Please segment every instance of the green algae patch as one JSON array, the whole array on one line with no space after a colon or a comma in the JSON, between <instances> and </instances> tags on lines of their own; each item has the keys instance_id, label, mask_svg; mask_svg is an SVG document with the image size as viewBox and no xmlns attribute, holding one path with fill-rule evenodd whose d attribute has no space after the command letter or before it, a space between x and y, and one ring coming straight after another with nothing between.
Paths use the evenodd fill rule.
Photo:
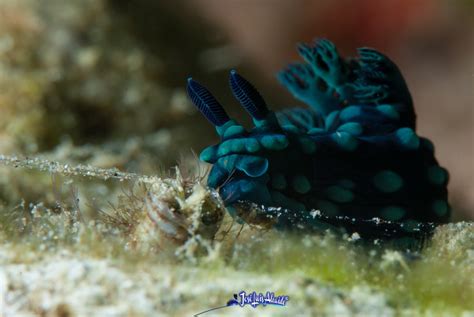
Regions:
<instances>
[{"instance_id":1,"label":"green algae patch","mask_svg":"<svg viewBox=\"0 0 474 317\"><path fill-rule=\"evenodd\" d=\"M474 272L474 259L472 249L474 245L474 224L465 222L442 226L437 229L432 239L419 251L406 251L398 249L392 249L383 244L361 245L349 238L334 237L329 233L324 236L287 236L256 244L252 250L236 262L240 267L263 274L278 276L300 272L307 278L324 282L333 287L345 289L363 285L383 294L394 309L401 312L407 309L413 312L434 311L440 310L455 314L473 309L472 296L474 292L474 282L469 278Z\"/></svg>"}]
</instances>

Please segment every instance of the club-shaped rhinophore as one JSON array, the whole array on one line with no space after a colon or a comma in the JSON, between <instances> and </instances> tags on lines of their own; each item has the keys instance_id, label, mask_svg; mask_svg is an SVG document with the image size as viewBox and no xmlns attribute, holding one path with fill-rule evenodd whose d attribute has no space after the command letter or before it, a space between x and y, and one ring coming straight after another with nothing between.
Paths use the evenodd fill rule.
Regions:
<instances>
[{"instance_id":1,"label":"club-shaped rhinophore","mask_svg":"<svg viewBox=\"0 0 474 317\"><path fill-rule=\"evenodd\" d=\"M266 118L269 112L266 104L264 100L256 89L248 81L238 74L235 70L231 70L230 74L229 83L234 96L250 115L254 118L258 120L262 120Z\"/></svg>"},{"instance_id":2,"label":"club-shaped rhinophore","mask_svg":"<svg viewBox=\"0 0 474 317\"><path fill-rule=\"evenodd\" d=\"M193 103L206 118L214 125L219 127L223 125L230 120L229 116L227 114L224 109L216 99L207 89L191 78L188 78L187 87L187 92L190 98Z\"/></svg>"}]
</instances>

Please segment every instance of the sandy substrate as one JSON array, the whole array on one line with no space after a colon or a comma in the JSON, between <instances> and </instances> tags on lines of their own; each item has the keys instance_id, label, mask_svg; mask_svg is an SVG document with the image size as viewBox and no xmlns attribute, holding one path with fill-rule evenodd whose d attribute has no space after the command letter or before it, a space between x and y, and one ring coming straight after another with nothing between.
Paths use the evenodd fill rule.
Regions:
<instances>
[{"instance_id":1,"label":"sandy substrate","mask_svg":"<svg viewBox=\"0 0 474 317\"><path fill-rule=\"evenodd\" d=\"M217 260L196 264L188 261L124 260L119 258L99 256L90 251L67 248L52 250L41 250L5 242L0 248L0 310L1 316L168 316L190 316L214 307L225 305L235 292L260 292L273 291L277 295L286 295L290 297L286 307L231 307L202 316L378 316L413 315L474 316L467 302L463 307L447 306L440 297L439 305L418 302L409 296L404 299L390 297L391 290L364 283L350 283L346 286L312 276L307 273L307 268L290 267L285 271L264 273L229 265ZM451 259L452 273L445 272L446 278L439 275L419 280L427 284L438 278L456 296L465 296L473 286L468 280L473 268L474 256L472 245L474 234L473 225L468 223L446 225L437 231L433 240L434 254L432 249L426 254L421 253L421 258L438 257ZM395 251L386 251L379 266L389 268L401 261L400 273L396 278L403 284L405 278L420 274L431 275L432 267L415 263L405 263L402 254ZM462 274L466 284L464 290L451 284L449 274ZM347 263L346 266L355 266L356 270L364 270L358 263ZM271 251L277 258L282 256L276 249ZM322 257L322 261L330 262L335 259ZM441 291L444 285L438 285ZM423 286L418 286L424 293Z\"/></svg>"},{"instance_id":2,"label":"sandy substrate","mask_svg":"<svg viewBox=\"0 0 474 317\"><path fill-rule=\"evenodd\" d=\"M312 316L316 314L331 315L358 315L389 316L394 315L394 309L389 306L384 295L373 291L367 286L357 286L344 291L307 278L297 272L275 278L258 274L222 269L219 273L187 266L178 267L167 265L157 265L146 270L132 271L123 270L110 260L89 258L67 252L60 252L38 260L31 264L17 263L9 263L12 251L4 247L1 252L3 265L0 272L0 285L3 316L169 316L191 316L207 309L223 305L231 298L233 294L242 290L262 292L275 291L280 295L291 294L287 307L231 307L221 311L227 316Z\"/></svg>"}]
</instances>

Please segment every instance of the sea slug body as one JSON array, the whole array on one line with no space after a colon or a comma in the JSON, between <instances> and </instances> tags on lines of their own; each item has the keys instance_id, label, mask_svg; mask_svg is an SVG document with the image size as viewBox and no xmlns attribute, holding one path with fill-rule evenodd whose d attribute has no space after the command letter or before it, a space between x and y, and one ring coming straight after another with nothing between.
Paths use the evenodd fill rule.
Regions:
<instances>
[{"instance_id":1,"label":"sea slug body","mask_svg":"<svg viewBox=\"0 0 474 317\"><path fill-rule=\"evenodd\" d=\"M412 223L446 223L451 215L447 198L448 173L435 159L432 143L416 134L416 117L411 96L399 69L388 57L371 48L359 48L357 58L345 59L340 56L334 44L321 38L311 45L302 44L297 48L305 62L291 64L278 74L279 81L298 99L309 105L308 109L296 108L273 112L255 88L233 69L230 73L230 87L236 99L253 118L254 128L248 131L228 116L224 109L207 89L192 79L188 79L187 91L193 103L215 127L222 141L203 150L200 159L213 165L208 178L208 186L218 189L226 204L231 207L245 201L268 207L279 207L292 211L275 216L275 208L263 209L275 220L278 227L295 228L300 225L318 226L325 222L337 225L336 219L354 219L350 224L341 222L345 226L355 226L362 221L376 219L390 223L395 221L406 233L413 229ZM324 217L310 217L312 210L319 210Z\"/></svg>"}]
</instances>

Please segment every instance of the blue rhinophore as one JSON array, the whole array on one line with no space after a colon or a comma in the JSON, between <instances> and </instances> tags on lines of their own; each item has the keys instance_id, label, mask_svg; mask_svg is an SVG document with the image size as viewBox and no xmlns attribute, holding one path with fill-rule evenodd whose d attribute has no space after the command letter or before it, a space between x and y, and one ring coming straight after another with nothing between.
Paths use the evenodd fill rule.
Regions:
<instances>
[{"instance_id":1,"label":"blue rhinophore","mask_svg":"<svg viewBox=\"0 0 474 317\"><path fill-rule=\"evenodd\" d=\"M255 119L262 120L268 115L269 111L267 107L265 102L257 90L246 80L242 77L233 69L230 73L230 80L229 80L231 89L235 97L241 104Z\"/></svg>"},{"instance_id":2,"label":"blue rhinophore","mask_svg":"<svg viewBox=\"0 0 474 317\"><path fill-rule=\"evenodd\" d=\"M191 78L188 79L187 91L189 96L191 100L196 106L210 122L216 126L221 126L227 122L229 118L223 108L210 92L204 87L195 81Z\"/></svg>"}]
</instances>

